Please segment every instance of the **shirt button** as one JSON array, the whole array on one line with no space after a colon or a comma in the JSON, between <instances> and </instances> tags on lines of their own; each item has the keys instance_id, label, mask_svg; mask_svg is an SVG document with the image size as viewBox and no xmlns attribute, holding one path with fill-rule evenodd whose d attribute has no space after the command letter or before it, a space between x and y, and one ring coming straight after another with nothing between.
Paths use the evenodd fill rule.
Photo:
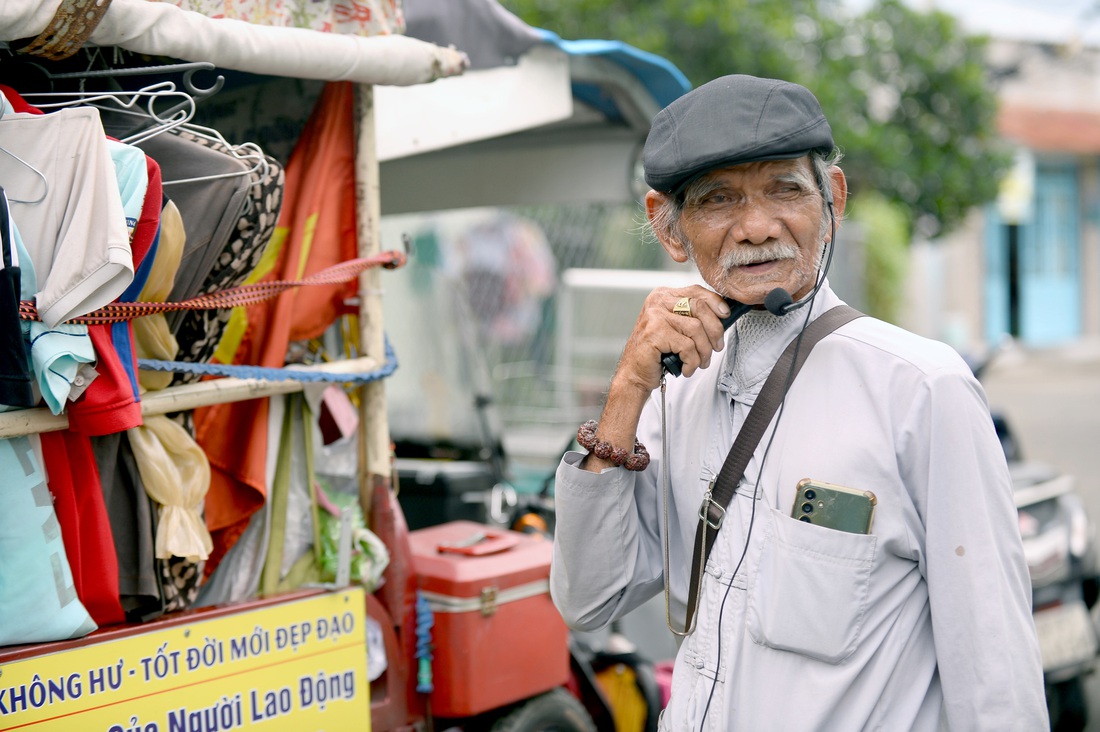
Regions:
<instances>
[{"instance_id":1,"label":"shirt button","mask_svg":"<svg viewBox=\"0 0 1100 732\"><path fill-rule=\"evenodd\" d=\"M694 663L696 670L700 670L704 669L705 664L704 664L703 660L699 659Z\"/></svg>"},{"instance_id":2,"label":"shirt button","mask_svg":"<svg viewBox=\"0 0 1100 732\"><path fill-rule=\"evenodd\" d=\"M77 374L73 381L74 385L78 386L82 386L85 384L85 380L83 376Z\"/></svg>"}]
</instances>

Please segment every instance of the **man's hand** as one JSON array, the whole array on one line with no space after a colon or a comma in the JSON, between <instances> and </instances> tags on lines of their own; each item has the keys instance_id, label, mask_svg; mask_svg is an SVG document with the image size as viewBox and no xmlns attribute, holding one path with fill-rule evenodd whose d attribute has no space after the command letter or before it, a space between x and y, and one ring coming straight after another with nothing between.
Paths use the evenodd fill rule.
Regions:
<instances>
[{"instance_id":1,"label":"man's hand","mask_svg":"<svg viewBox=\"0 0 1100 732\"><path fill-rule=\"evenodd\" d=\"M642 409L651 392L659 386L663 373L662 354L677 353L683 361L682 377L690 377L697 369L709 366L713 354L725 347L721 319L730 315L729 307L720 295L699 285L684 288L657 288L648 295L623 352L612 380L597 433L598 438L629 451L633 446ZM581 465L584 469L596 472L613 465L590 454ZM674 313L677 302L687 297L690 315Z\"/></svg>"},{"instance_id":2,"label":"man's hand","mask_svg":"<svg viewBox=\"0 0 1100 732\"><path fill-rule=\"evenodd\" d=\"M658 387L663 373L661 354L677 353L683 361L683 376L691 376L697 369L709 366L713 353L722 350L724 343L722 319L730 314L729 306L719 294L696 284L687 288L657 288L647 297L633 331L625 347L612 382L623 379L647 394ZM682 298L687 298L691 315L675 313L674 308Z\"/></svg>"}]
</instances>

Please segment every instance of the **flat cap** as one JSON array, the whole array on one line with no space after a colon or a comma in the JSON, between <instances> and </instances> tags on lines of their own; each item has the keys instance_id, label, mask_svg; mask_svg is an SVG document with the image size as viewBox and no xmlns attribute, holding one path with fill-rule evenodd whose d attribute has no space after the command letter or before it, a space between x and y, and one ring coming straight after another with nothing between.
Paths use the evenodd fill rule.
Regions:
<instances>
[{"instance_id":1,"label":"flat cap","mask_svg":"<svg viewBox=\"0 0 1100 732\"><path fill-rule=\"evenodd\" d=\"M815 150L830 152L834 146L832 132L817 99L808 89L793 83L744 75L731 75L718 78L694 89L670 104L655 116L643 150L643 160L646 183L656 191L676 194L697 177L710 170L750 162L798 158Z\"/></svg>"}]
</instances>

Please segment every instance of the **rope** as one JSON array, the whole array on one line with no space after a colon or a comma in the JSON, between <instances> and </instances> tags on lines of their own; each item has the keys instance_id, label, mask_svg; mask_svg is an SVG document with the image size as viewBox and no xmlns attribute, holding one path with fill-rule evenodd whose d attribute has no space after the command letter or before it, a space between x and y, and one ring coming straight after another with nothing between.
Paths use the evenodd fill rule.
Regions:
<instances>
[{"instance_id":1,"label":"rope","mask_svg":"<svg viewBox=\"0 0 1100 732\"><path fill-rule=\"evenodd\" d=\"M69 323L90 324L107 324L121 322L152 314L170 311L224 309L254 304L274 297L292 288L300 286L337 284L350 281L369 268L380 266L391 269L403 266L408 257L401 251L386 251L370 257L348 260L321 270L301 280L277 280L234 287L178 302L115 302L85 315L65 321ZM19 315L22 320L40 320L35 303L30 301L20 301Z\"/></svg>"},{"instance_id":2,"label":"rope","mask_svg":"<svg viewBox=\"0 0 1100 732\"><path fill-rule=\"evenodd\" d=\"M143 370L192 373L208 375L258 379L269 381L281 381L320 382L364 384L385 378L393 374L398 365L395 353L387 338L385 344L385 360L383 365L375 371L358 373L337 373L288 368L276 368L255 366L138 359L138 367Z\"/></svg>"}]
</instances>

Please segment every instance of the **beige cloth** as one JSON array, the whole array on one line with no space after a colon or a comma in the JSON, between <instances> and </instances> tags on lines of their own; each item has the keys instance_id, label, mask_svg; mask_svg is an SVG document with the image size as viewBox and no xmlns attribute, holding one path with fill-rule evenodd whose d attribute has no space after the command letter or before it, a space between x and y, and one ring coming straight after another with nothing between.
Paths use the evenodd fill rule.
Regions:
<instances>
[{"instance_id":1,"label":"beige cloth","mask_svg":"<svg viewBox=\"0 0 1100 732\"><path fill-rule=\"evenodd\" d=\"M193 562L207 558L212 548L212 541L201 512L210 481L210 468L206 456L185 429L163 415L146 417L144 426L128 429L128 434L145 490L160 506L155 542L155 556L161 560L175 555Z\"/></svg>"},{"instance_id":2,"label":"beige cloth","mask_svg":"<svg viewBox=\"0 0 1100 732\"><path fill-rule=\"evenodd\" d=\"M180 264L186 238L181 214L175 204L169 201L161 211L160 237L154 262L138 300L146 302L164 302L174 286L175 276ZM164 312L133 320L133 336L136 353L139 358L173 360L178 352L178 344L169 327ZM138 377L141 387L146 390L157 390L167 387L174 376L168 372L139 371Z\"/></svg>"},{"instance_id":3,"label":"beige cloth","mask_svg":"<svg viewBox=\"0 0 1100 732\"><path fill-rule=\"evenodd\" d=\"M144 416L144 425L128 430L128 435L146 493L160 505L155 542L155 556L161 560L176 555L194 561L206 559L213 546L202 512L210 481L210 467L205 454L187 431L164 415ZM138 299L147 302L164 301L172 289L186 240L182 218L176 205L170 201L162 208L159 241L152 268ZM177 356L178 346L162 313L133 320L135 350L139 357L170 360ZM172 373L139 371L139 382L144 390L158 390L171 383Z\"/></svg>"}]
</instances>

